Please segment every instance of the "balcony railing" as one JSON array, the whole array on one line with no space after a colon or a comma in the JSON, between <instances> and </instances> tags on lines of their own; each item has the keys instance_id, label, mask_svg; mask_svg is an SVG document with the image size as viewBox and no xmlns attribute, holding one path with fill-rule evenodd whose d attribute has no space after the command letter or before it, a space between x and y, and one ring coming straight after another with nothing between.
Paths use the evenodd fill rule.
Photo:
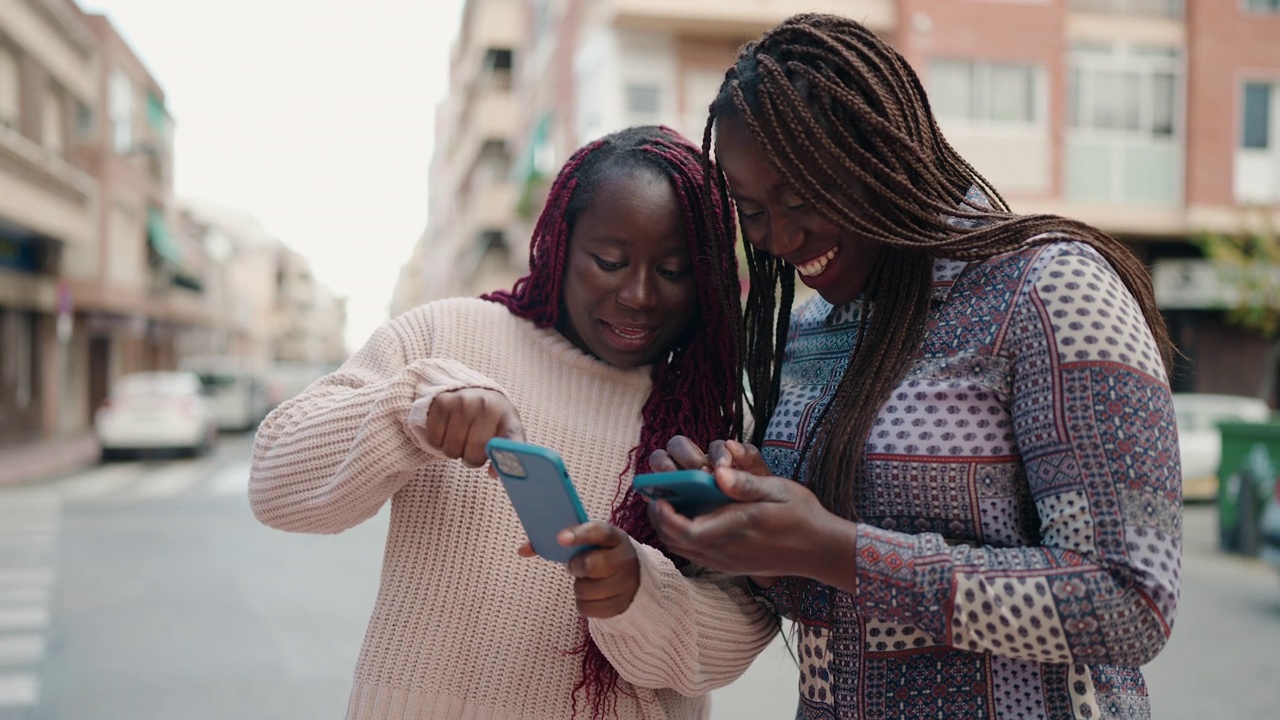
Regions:
<instances>
[{"instance_id":1,"label":"balcony railing","mask_svg":"<svg viewBox=\"0 0 1280 720\"><path fill-rule=\"evenodd\" d=\"M1184 0L1071 0L1071 9L1076 11L1083 12L1125 15L1134 15L1165 18L1182 18L1184 13Z\"/></svg>"}]
</instances>

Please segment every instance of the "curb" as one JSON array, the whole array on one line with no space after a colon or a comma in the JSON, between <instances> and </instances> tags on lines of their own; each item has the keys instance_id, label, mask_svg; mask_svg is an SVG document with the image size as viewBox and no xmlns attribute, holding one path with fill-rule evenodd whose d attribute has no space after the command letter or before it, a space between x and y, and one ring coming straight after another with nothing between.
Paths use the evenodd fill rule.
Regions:
<instances>
[{"instance_id":1,"label":"curb","mask_svg":"<svg viewBox=\"0 0 1280 720\"><path fill-rule=\"evenodd\" d=\"M78 435L32 442L6 449L0 449L0 488L9 487L47 480L66 475L96 463L101 453L96 439L92 433Z\"/></svg>"}]
</instances>

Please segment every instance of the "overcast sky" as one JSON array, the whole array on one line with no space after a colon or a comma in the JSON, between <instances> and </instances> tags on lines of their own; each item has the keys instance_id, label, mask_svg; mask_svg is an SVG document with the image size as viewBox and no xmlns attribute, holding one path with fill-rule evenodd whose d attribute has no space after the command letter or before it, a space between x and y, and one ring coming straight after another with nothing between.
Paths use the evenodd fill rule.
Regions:
<instances>
[{"instance_id":1,"label":"overcast sky","mask_svg":"<svg viewBox=\"0 0 1280 720\"><path fill-rule=\"evenodd\" d=\"M309 258L317 278L348 300L348 344L354 351L385 318L396 276L426 224L427 169L432 148L434 106L446 90L449 46L456 30L462 0L79 0L83 10L108 15L163 88L175 121L175 192L243 209L257 216L267 230Z\"/></svg>"}]
</instances>

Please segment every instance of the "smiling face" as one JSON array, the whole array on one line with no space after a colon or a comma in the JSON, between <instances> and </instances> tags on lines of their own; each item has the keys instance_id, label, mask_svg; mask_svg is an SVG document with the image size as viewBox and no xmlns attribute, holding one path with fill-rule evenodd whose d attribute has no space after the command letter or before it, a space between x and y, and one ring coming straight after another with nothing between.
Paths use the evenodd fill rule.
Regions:
<instances>
[{"instance_id":1,"label":"smiling face","mask_svg":"<svg viewBox=\"0 0 1280 720\"><path fill-rule=\"evenodd\" d=\"M880 248L878 244L833 225L791 188L776 169L743 120L734 113L724 113L716 121L716 155L736 205L744 238L754 246L796 266L801 281L835 306L855 300L864 289Z\"/></svg>"},{"instance_id":2,"label":"smiling face","mask_svg":"<svg viewBox=\"0 0 1280 720\"><path fill-rule=\"evenodd\" d=\"M556 328L578 348L616 367L631 368L649 364L671 349L696 315L697 299L693 268L678 200L670 181L654 170L640 167L611 171L600 178L588 205L578 214L570 236L562 288L565 309Z\"/></svg>"}]
</instances>

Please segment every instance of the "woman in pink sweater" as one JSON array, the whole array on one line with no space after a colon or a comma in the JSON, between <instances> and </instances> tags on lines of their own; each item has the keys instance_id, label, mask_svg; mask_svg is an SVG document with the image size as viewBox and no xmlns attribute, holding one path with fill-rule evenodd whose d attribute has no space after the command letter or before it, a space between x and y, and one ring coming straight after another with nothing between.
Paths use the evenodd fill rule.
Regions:
<instances>
[{"instance_id":1,"label":"woman in pink sweater","mask_svg":"<svg viewBox=\"0 0 1280 720\"><path fill-rule=\"evenodd\" d=\"M347 715L352 720L403 718L696 718L708 715L707 693L736 679L776 633L776 620L752 599L739 579L689 571L687 564L666 555L649 525L643 501L628 489L632 473L646 471L648 455L676 433L705 442L742 433L735 232L723 186L705 187L700 150L668 128L646 127L617 132L579 150L559 172L530 244L530 272L508 292L430 302L383 325L344 366L276 409L257 431L249 493L255 515L268 526L297 532L339 533L392 503L379 595L359 659ZM563 567L516 552L525 536L501 486L483 470L485 442L497 434L548 446L561 453L592 522L565 533L565 542L599 545Z\"/></svg>"}]
</instances>

